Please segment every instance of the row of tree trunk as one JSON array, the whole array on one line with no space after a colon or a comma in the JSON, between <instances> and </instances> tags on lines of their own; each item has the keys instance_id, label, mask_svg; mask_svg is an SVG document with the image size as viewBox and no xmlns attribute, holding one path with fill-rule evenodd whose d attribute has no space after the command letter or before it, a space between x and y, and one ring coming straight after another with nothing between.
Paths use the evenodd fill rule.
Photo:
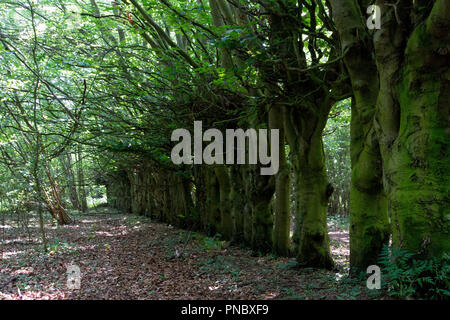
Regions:
<instances>
[{"instance_id":1,"label":"row of tree trunk","mask_svg":"<svg viewBox=\"0 0 450 320\"><path fill-rule=\"evenodd\" d=\"M316 19L316 10L323 10L323 2L261 1L265 26L268 30L265 48L246 48L250 50L264 51L267 56L256 65L259 75L258 89L243 87L238 89L259 100L256 118L238 122L241 127L256 128L268 123L269 129L280 129L280 151L288 144L295 178L295 217L294 248L290 249L289 232L289 170L283 151L280 158L280 171L274 176L260 176L258 166L201 165L188 168L181 174L160 167L144 165L148 160L115 173L108 187L108 196L115 207L139 214L145 214L172 223L194 225L212 234L220 233L224 238L243 242L260 252L274 251L279 254L295 253L301 266L332 268L326 218L328 202L333 190L327 178L322 137L331 107L344 98L352 97L351 144L352 175L350 203L350 233L351 267L356 270L375 263L382 247L392 235L393 246L406 249L425 257L438 256L449 249L448 189L449 101L449 78L448 53L449 35L450 7L447 0L438 0L429 5L422 1L398 1L396 8L382 0L376 1L383 13L382 28L374 33L367 28L363 14L370 1L329 0L326 4L333 17L333 21L327 20L323 11L321 18L335 41L328 54L328 62L320 66L314 48L314 41L307 43L308 50L304 50L304 38L310 34L301 34L299 25L304 7L311 19ZM244 11L224 0L208 0L215 27L239 25L249 23ZM223 69L230 73L244 63L238 53L224 46L218 48L218 61ZM198 96L219 106L225 95L214 95L198 88ZM215 121L224 120L218 115L209 119L192 108L192 120L202 120L212 128ZM180 35L178 42L179 50L186 51L186 43ZM237 109L245 109L246 100L237 102ZM317 60L317 65L308 68L310 59Z\"/></svg>"}]
</instances>

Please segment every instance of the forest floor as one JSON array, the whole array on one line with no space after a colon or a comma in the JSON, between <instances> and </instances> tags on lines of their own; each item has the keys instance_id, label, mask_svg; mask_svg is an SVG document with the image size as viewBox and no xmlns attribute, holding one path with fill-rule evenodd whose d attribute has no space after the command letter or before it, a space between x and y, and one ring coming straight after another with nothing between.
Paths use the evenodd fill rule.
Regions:
<instances>
[{"instance_id":1,"label":"forest floor","mask_svg":"<svg viewBox=\"0 0 450 320\"><path fill-rule=\"evenodd\" d=\"M43 252L40 241L36 217L29 220L27 229L24 224L8 218L0 226L1 253L0 268L0 299L294 299L370 299L379 298L378 293L366 289L362 281L347 277L349 247L347 231L332 226L330 233L332 252L337 268L333 271L297 268L295 259L276 257L272 255L257 256L247 249L231 245L227 242L205 236L201 234L180 229L142 217L110 213L105 207L96 213L92 212L88 215L76 215L74 224L63 226L46 226L49 248L48 253ZM67 286L67 267L72 264L78 265L82 274L80 290L70 290Z\"/></svg>"}]
</instances>

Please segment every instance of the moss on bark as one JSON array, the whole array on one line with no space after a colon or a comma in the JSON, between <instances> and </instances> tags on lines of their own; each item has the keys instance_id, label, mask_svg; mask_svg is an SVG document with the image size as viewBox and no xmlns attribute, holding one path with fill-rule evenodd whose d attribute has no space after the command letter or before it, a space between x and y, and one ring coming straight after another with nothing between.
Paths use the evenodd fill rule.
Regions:
<instances>
[{"instance_id":1,"label":"moss on bark","mask_svg":"<svg viewBox=\"0 0 450 320\"><path fill-rule=\"evenodd\" d=\"M450 172L449 151L450 139L449 130L450 70L448 62L450 53L438 50L450 45L450 36L439 38L432 37L423 23L417 27L408 39L405 51L404 62L399 72L399 79L395 97L401 112L398 135L391 147L385 149L383 155L385 163L391 213L393 222L393 242L396 247L401 247L424 257L439 256L450 251L450 220L448 208L450 201Z\"/></svg>"},{"instance_id":2,"label":"moss on bark","mask_svg":"<svg viewBox=\"0 0 450 320\"><path fill-rule=\"evenodd\" d=\"M270 129L279 129L279 169L275 179L275 191L276 197L274 201L274 220L273 243L273 252L279 255L284 256L289 255L290 247L290 204L289 200L290 184L289 169L286 158L285 147L284 122L283 117L283 109L279 106L273 105L269 113L269 117Z\"/></svg>"}]
</instances>

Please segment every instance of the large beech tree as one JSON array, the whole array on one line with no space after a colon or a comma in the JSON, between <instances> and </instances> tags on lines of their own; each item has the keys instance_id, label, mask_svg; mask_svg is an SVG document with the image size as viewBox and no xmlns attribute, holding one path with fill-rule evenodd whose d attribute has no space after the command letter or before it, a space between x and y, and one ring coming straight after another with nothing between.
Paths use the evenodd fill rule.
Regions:
<instances>
[{"instance_id":1,"label":"large beech tree","mask_svg":"<svg viewBox=\"0 0 450 320\"><path fill-rule=\"evenodd\" d=\"M389 211L394 246L409 250L423 257L438 256L449 250L449 221L447 212L449 200L448 160L449 132L449 85L450 3L444 0L430 1L375 1L381 11L381 29L373 31L367 31L364 14L368 1L348 1L332 0L333 16L339 31L347 68L351 78L355 101L352 116L352 156L353 166L351 204L351 262L353 267L363 267L375 261L382 244L387 242L389 236L387 215Z\"/></svg>"}]
</instances>

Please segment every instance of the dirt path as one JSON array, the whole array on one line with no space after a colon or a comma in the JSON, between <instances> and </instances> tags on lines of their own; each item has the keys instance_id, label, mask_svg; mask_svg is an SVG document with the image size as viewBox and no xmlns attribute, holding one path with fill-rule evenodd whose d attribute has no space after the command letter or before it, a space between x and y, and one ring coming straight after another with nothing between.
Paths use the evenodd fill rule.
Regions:
<instances>
[{"instance_id":1,"label":"dirt path","mask_svg":"<svg viewBox=\"0 0 450 320\"><path fill-rule=\"evenodd\" d=\"M209 238L197 233L178 229L140 217L100 213L87 216L77 216L75 224L62 227L47 227L50 249L49 253L43 253L37 245L39 239L28 239L27 233L11 223L3 226L2 255L0 266L0 299L339 299L370 298L361 284L346 280L337 281L342 277L348 258L348 245L343 234L338 237L331 234L334 257L341 271L328 271L308 269L295 269L295 260L270 256L254 257L249 250L229 245L225 242ZM67 267L72 263L78 266L82 273L80 290L68 290L67 285ZM37 225L32 225L30 232L37 237Z\"/></svg>"}]
</instances>

